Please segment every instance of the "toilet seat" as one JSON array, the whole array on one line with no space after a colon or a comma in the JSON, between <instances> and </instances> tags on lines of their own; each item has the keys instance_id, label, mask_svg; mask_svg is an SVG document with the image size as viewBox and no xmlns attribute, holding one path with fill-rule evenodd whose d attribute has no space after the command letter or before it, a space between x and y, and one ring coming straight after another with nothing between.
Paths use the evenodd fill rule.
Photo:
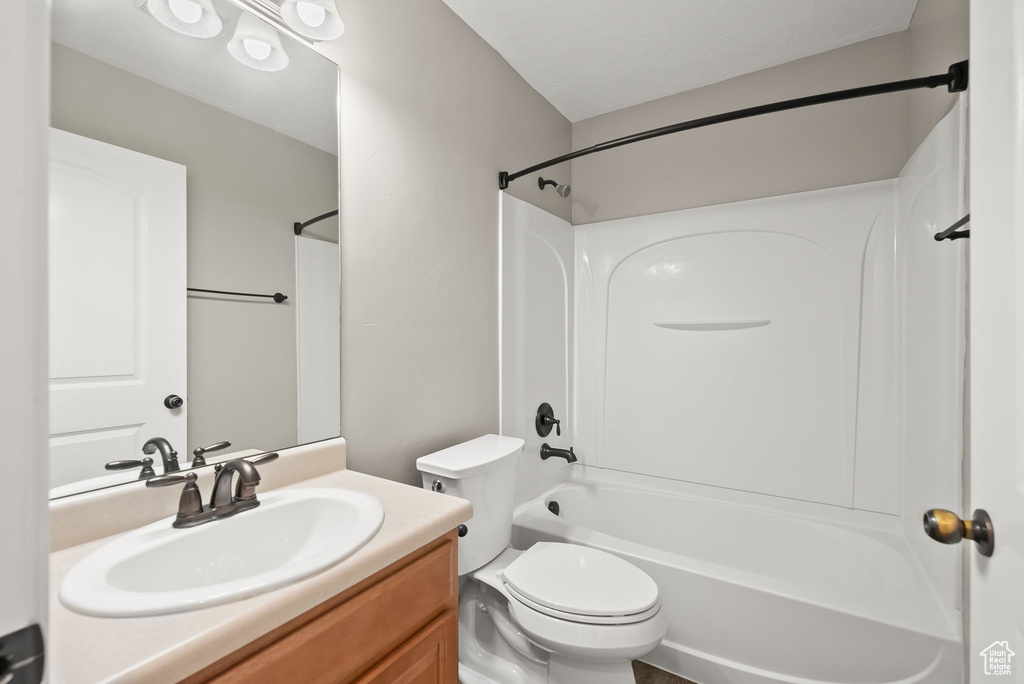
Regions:
<instances>
[{"instance_id":1,"label":"toilet seat","mask_svg":"<svg viewBox=\"0 0 1024 684\"><path fill-rule=\"evenodd\" d=\"M660 600L652 607L642 612L633 614L616 616L598 616L574 614L547 607L519 594L514 588L505 583L504 589L511 600L515 600L527 607L549 616L563 620L585 624L600 625L618 625L631 624L645 620L655 615L660 608Z\"/></svg>"},{"instance_id":2,"label":"toilet seat","mask_svg":"<svg viewBox=\"0 0 1024 684\"><path fill-rule=\"evenodd\" d=\"M549 616L578 623L619 625L640 622L656 614L660 605L657 585L646 573L621 558L598 549L565 543L540 542L521 554L501 571L504 588L511 598L534 610Z\"/></svg>"},{"instance_id":3,"label":"toilet seat","mask_svg":"<svg viewBox=\"0 0 1024 684\"><path fill-rule=\"evenodd\" d=\"M636 659L652 651L663 639L667 630L667 614L659 608L649 617L640 621L626 624L591 624L554 617L538 611L512 598L508 604L510 614L517 627L530 641L546 651L568 658L597 663Z\"/></svg>"}]
</instances>

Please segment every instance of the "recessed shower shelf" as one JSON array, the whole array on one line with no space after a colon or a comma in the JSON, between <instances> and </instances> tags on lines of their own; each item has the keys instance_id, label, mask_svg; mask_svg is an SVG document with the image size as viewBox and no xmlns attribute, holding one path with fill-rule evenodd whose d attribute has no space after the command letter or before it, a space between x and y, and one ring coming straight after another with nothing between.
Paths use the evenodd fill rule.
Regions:
<instances>
[{"instance_id":1,"label":"recessed shower shelf","mask_svg":"<svg viewBox=\"0 0 1024 684\"><path fill-rule=\"evenodd\" d=\"M691 331L724 331L754 328L766 326L772 322L768 319L758 319L756 320L733 320L711 321L667 322L655 322L654 325L665 329Z\"/></svg>"}]
</instances>

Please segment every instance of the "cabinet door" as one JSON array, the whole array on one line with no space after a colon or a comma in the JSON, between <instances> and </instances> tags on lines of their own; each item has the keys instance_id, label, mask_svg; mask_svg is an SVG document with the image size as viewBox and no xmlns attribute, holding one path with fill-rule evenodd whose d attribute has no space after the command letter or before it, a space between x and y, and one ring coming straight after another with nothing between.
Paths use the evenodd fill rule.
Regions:
<instances>
[{"instance_id":1,"label":"cabinet door","mask_svg":"<svg viewBox=\"0 0 1024 684\"><path fill-rule=\"evenodd\" d=\"M409 640L359 680L357 684L456 684L458 679L458 653L457 612L451 609Z\"/></svg>"}]
</instances>

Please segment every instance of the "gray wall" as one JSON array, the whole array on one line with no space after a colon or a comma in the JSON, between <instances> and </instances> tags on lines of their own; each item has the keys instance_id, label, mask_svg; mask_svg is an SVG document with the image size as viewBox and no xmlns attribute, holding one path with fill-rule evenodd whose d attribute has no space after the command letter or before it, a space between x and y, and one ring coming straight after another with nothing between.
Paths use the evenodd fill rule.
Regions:
<instances>
[{"instance_id":1,"label":"gray wall","mask_svg":"<svg viewBox=\"0 0 1024 684\"><path fill-rule=\"evenodd\" d=\"M629 146L574 161L573 224L581 224L896 177L906 160L907 130L907 95L893 94L778 113L692 131ZM576 123L573 127L573 149L657 126L769 102L907 77L905 32L873 39Z\"/></svg>"},{"instance_id":2,"label":"gray wall","mask_svg":"<svg viewBox=\"0 0 1024 684\"><path fill-rule=\"evenodd\" d=\"M414 460L425 453L498 429L498 206L497 173L570 150L570 124L498 55L439 0L342 0L338 6L348 28L342 39L317 47L341 65L342 271L342 433L349 442L348 461L352 469L418 484ZM534 179L522 179L511 192L567 219L570 205L550 190L541 194ZM568 182L568 168L551 170L552 177Z\"/></svg>"},{"instance_id":3,"label":"gray wall","mask_svg":"<svg viewBox=\"0 0 1024 684\"><path fill-rule=\"evenodd\" d=\"M53 44L52 126L187 166L188 282L190 287L293 294L296 281L293 224L337 207L337 157L128 73L63 46ZM296 443L296 348L294 308L291 303L281 304L190 296L188 308L188 450L226 438L240 448L274 449ZM327 222L316 229L330 231Z\"/></svg>"},{"instance_id":4,"label":"gray wall","mask_svg":"<svg viewBox=\"0 0 1024 684\"><path fill-rule=\"evenodd\" d=\"M632 145L572 162L574 225L863 182L895 177L917 146L952 105L953 96L939 89L872 97L753 118ZM827 91L944 72L950 63L967 58L967 0L920 0L909 30L819 54L708 86L585 120L573 125L573 149L658 126L749 106Z\"/></svg>"}]
</instances>

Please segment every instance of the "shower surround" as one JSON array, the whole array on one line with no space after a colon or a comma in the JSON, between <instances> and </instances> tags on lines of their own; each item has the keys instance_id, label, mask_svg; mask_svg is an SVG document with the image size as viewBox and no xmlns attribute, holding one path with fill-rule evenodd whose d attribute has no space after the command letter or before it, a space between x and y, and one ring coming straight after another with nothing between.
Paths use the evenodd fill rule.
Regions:
<instances>
[{"instance_id":1,"label":"shower surround","mask_svg":"<svg viewBox=\"0 0 1024 684\"><path fill-rule=\"evenodd\" d=\"M665 641L650 662L698 681L879 683L959 680L961 671L960 553L930 541L921 530L921 514L930 507L960 509L965 335L964 241L936 243L932 235L964 216L964 103L942 120L896 179L575 227L506 195L502 215L502 431L526 439L514 542L524 546L541 539L564 539L616 552L657 578L671 625ZM575 466L541 464L532 419L539 401L549 401L566 417L561 446L573 445L581 463ZM559 501L560 516L548 511L550 501Z\"/></svg>"}]
</instances>

